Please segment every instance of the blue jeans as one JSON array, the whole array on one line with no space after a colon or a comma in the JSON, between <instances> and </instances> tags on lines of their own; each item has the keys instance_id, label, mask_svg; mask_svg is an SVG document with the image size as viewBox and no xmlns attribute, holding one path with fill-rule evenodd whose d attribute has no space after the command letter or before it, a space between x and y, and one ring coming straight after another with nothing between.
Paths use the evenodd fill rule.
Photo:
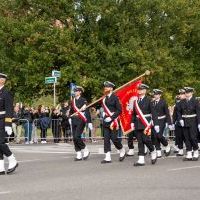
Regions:
<instances>
[{"instance_id":1,"label":"blue jeans","mask_svg":"<svg viewBox=\"0 0 200 200\"><path fill-rule=\"evenodd\" d=\"M23 125L25 132L25 142L30 142L31 141L32 133L32 123L27 122L24 124Z\"/></svg>"}]
</instances>

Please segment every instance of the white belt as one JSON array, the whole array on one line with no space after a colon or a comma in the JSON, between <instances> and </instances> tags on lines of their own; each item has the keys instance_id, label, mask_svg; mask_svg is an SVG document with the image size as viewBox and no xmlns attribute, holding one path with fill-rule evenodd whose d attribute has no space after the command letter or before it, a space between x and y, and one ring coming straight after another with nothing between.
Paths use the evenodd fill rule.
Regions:
<instances>
[{"instance_id":1,"label":"white belt","mask_svg":"<svg viewBox=\"0 0 200 200\"><path fill-rule=\"evenodd\" d=\"M142 116L146 117L151 117L153 115L149 114L147 114ZM139 115L136 115L137 118L139 118Z\"/></svg>"},{"instance_id":2,"label":"white belt","mask_svg":"<svg viewBox=\"0 0 200 200\"><path fill-rule=\"evenodd\" d=\"M191 114L193 115L182 115L183 118L193 118L197 116L196 114Z\"/></svg>"},{"instance_id":3,"label":"white belt","mask_svg":"<svg viewBox=\"0 0 200 200\"><path fill-rule=\"evenodd\" d=\"M6 111L0 111L0 115L2 115L6 114Z\"/></svg>"},{"instance_id":4,"label":"white belt","mask_svg":"<svg viewBox=\"0 0 200 200\"><path fill-rule=\"evenodd\" d=\"M166 118L166 115L162 115L164 116L158 116L158 120Z\"/></svg>"}]
</instances>

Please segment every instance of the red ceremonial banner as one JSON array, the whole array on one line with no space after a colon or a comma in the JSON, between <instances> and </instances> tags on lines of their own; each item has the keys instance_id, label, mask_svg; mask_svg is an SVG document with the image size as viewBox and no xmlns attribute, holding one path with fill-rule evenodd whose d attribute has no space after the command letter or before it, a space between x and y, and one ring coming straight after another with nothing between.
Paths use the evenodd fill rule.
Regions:
<instances>
[{"instance_id":1,"label":"red ceremonial banner","mask_svg":"<svg viewBox=\"0 0 200 200\"><path fill-rule=\"evenodd\" d=\"M133 112L133 105L135 97L139 96L138 95L137 92L137 88L140 83L141 85L141 80L134 82L129 85L124 87L118 91L116 93L117 97L118 96L122 106L122 113L119 117L122 131L125 135L131 132L132 131L131 127L131 123Z\"/></svg>"}]
</instances>

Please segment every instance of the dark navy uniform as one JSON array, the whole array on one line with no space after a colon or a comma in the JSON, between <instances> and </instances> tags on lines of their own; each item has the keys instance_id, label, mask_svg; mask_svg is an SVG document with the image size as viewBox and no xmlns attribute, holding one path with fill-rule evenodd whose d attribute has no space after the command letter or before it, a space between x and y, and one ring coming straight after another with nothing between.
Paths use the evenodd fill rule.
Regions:
<instances>
[{"instance_id":1,"label":"dark navy uniform","mask_svg":"<svg viewBox=\"0 0 200 200\"><path fill-rule=\"evenodd\" d=\"M197 139L198 131L198 124L200 124L200 109L198 100L196 100L193 96L190 100L186 100L186 99L180 101L180 103L178 107L177 108L177 118L179 122L180 122L182 119L184 123L183 126L183 130L185 141L186 146L186 150L190 152L190 151L194 150L194 151L198 150L198 143Z\"/></svg>"},{"instance_id":2,"label":"dark navy uniform","mask_svg":"<svg viewBox=\"0 0 200 200\"><path fill-rule=\"evenodd\" d=\"M151 136L148 136L144 134L144 131L146 127L144 126L136 112L135 108L133 108L133 112L132 123L134 123L135 127L135 131L138 142L138 146L139 150L138 154L139 156L143 156L145 155L144 148L144 144L147 146L151 153L152 151L153 153L154 149L151 138ZM149 123L150 123L152 118L151 117L153 110L151 100L146 95L143 99L139 99L138 102L138 104L142 112Z\"/></svg>"},{"instance_id":3,"label":"dark navy uniform","mask_svg":"<svg viewBox=\"0 0 200 200\"><path fill-rule=\"evenodd\" d=\"M183 149L184 137L183 128L178 120L178 108L180 105L180 101L176 102L174 109L173 116L173 124L175 124L175 143L181 151Z\"/></svg>"},{"instance_id":4,"label":"dark navy uniform","mask_svg":"<svg viewBox=\"0 0 200 200\"><path fill-rule=\"evenodd\" d=\"M81 136L84 130L86 123L83 119L80 118L78 114L75 114L75 115L71 117L72 121L72 126L73 140L75 147L75 151L78 152L84 149L86 145L85 144L81 138ZM75 103L77 108L80 109L85 105L87 104L87 102L85 98L81 97L77 98L79 99L75 99ZM83 113L87 119L87 123L91 123L91 117L88 109L86 109ZM71 106L70 113L71 115L75 113L76 112L73 107L74 106Z\"/></svg>"},{"instance_id":5,"label":"dark navy uniform","mask_svg":"<svg viewBox=\"0 0 200 200\"><path fill-rule=\"evenodd\" d=\"M123 146L117 136L117 131L116 129L112 130L111 129L110 127L112 122L121 114L122 110L122 108L118 98L115 94L112 93L110 96L106 96L105 103L107 107L113 114L111 117L112 121L108 122L105 122L105 118L108 116L104 116L103 124L104 138L104 152L106 153L111 151L111 146L110 139L118 150L119 150L123 148Z\"/></svg>"},{"instance_id":6,"label":"dark navy uniform","mask_svg":"<svg viewBox=\"0 0 200 200\"><path fill-rule=\"evenodd\" d=\"M3 160L3 156L4 154L7 158L8 157L12 155L12 153L7 145L6 143L5 145L7 134L5 131L5 126L12 127L13 108L13 98L11 94L3 87L4 88L0 89L0 160Z\"/></svg>"},{"instance_id":7,"label":"dark navy uniform","mask_svg":"<svg viewBox=\"0 0 200 200\"><path fill-rule=\"evenodd\" d=\"M154 100L152 103L152 106L154 111L152 115L154 126L159 126L159 132L157 132L153 129L152 129L154 136L156 150L161 150L161 144L166 147L167 145L168 147L168 143L167 141L163 135L166 125L166 124L171 125L172 125L171 117L170 116L168 106L165 100L161 99L158 101Z\"/></svg>"}]
</instances>

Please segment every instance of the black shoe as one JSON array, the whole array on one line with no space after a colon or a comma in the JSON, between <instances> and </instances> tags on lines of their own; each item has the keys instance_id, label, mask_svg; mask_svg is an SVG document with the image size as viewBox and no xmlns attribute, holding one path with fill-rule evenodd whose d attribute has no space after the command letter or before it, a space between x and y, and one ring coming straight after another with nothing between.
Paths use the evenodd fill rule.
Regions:
<instances>
[{"instance_id":1,"label":"black shoe","mask_svg":"<svg viewBox=\"0 0 200 200\"><path fill-rule=\"evenodd\" d=\"M5 175L6 173L7 172L4 171L0 172L0 175Z\"/></svg>"},{"instance_id":2,"label":"black shoe","mask_svg":"<svg viewBox=\"0 0 200 200\"><path fill-rule=\"evenodd\" d=\"M20 165L17 163L13 168L9 169L8 168L7 174L10 174L16 170L16 168Z\"/></svg>"},{"instance_id":3,"label":"black shoe","mask_svg":"<svg viewBox=\"0 0 200 200\"><path fill-rule=\"evenodd\" d=\"M177 153L176 156L178 157L182 157L184 155L182 154Z\"/></svg>"},{"instance_id":4,"label":"black shoe","mask_svg":"<svg viewBox=\"0 0 200 200\"><path fill-rule=\"evenodd\" d=\"M105 164L110 163L113 161L109 161L103 160L102 159L101 164Z\"/></svg>"},{"instance_id":5,"label":"black shoe","mask_svg":"<svg viewBox=\"0 0 200 200\"><path fill-rule=\"evenodd\" d=\"M174 150L174 154L177 154L179 151L178 150Z\"/></svg>"},{"instance_id":6,"label":"black shoe","mask_svg":"<svg viewBox=\"0 0 200 200\"><path fill-rule=\"evenodd\" d=\"M192 161L192 158L185 158L187 157L183 158L183 161Z\"/></svg>"},{"instance_id":7,"label":"black shoe","mask_svg":"<svg viewBox=\"0 0 200 200\"><path fill-rule=\"evenodd\" d=\"M151 161L152 165L153 165L157 162L157 158L152 160Z\"/></svg>"},{"instance_id":8,"label":"black shoe","mask_svg":"<svg viewBox=\"0 0 200 200\"><path fill-rule=\"evenodd\" d=\"M141 166L145 166L145 164L143 163L139 163L138 162L134 163L135 168L136 167Z\"/></svg>"},{"instance_id":9,"label":"black shoe","mask_svg":"<svg viewBox=\"0 0 200 200\"><path fill-rule=\"evenodd\" d=\"M79 158L74 158L74 161L82 161L82 158L78 159Z\"/></svg>"},{"instance_id":10,"label":"black shoe","mask_svg":"<svg viewBox=\"0 0 200 200\"><path fill-rule=\"evenodd\" d=\"M90 154L90 151L89 154L85 157L83 157L83 160L87 160L89 158Z\"/></svg>"},{"instance_id":11,"label":"black shoe","mask_svg":"<svg viewBox=\"0 0 200 200\"><path fill-rule=\"evenodd\" d=\"M192 161L198 161L198 157L196 158L197 157L193 157Z\"/></svg>"},{"instance_id":12,"label":"black shoe","mask_svg":"<svg viewBox=\"0 0 200 200\"><path fill-rule=\"evenodd\" d=\"M158 159L162 158L162 156L157 156L157 160Z\"/></svg>"},{"instance_id":13,"label":"black shoe","mask_svg":"<svg viewBox=\"0 0 200 200\"><path fill-rule=\"evenodd\" d=\"M133 157L135 155L132 155L126 154L126 157Z\"/></svg>"},{"instance_id":14,"label":"black shoe","mask_svg":"<svg viewBox=\"0 0 200 200\"><path fill-rule=\"evenodd\" d=\"M125 159L126 155L126 152L123 157L119 157L119 161L121 162Z\"/></svg>"}]
</instances>

